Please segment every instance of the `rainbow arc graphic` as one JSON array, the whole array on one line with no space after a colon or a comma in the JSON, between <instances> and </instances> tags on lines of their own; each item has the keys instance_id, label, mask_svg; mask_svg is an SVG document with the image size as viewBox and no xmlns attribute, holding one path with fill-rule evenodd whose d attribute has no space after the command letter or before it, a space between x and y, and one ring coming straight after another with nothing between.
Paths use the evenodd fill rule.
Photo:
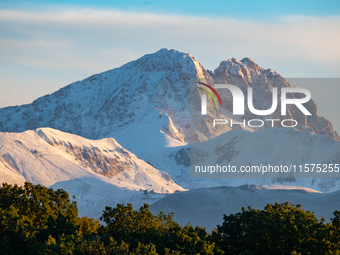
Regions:
<instances>
[{"instance_id":1,"label":"rainbow arc graphic","mask_svg":"<svg viewBox=\"0 0 340 255\"><path fill-rule=\"evenodd\" d=\"M207 87L208 88L216 95L219 100L219 101L222 107L222 102L220 97L216 90L211 86L207 84L201 82L197 82L197 83ZM217 107L217 103L216 100L211 92L204 88L198 87L198 89L200 89L207 93L212 99L214 102Z\"/></svg>"}]
</instances>

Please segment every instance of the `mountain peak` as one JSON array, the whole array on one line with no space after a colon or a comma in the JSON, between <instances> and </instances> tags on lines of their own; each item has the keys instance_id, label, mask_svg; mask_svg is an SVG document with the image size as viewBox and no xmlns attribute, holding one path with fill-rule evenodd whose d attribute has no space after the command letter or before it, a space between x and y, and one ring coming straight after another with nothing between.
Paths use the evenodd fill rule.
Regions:
<instances>
[{"instance_id":1,"label":"mountain peak","mask_svg":"<svg viewBox=\"0 0 340 255\"><path fill-rule=\"evenodd\" d=\"M191 78L230 78L242 78L239 85L243 90L248 86L258 85L260 80L281 75L270 69L265 70L249 58L245 58L240 61L234 58L222 62L214 72L209 74L191 54L164 48L154 53L145 55L138 59L122 66L93 76L65 87L52 94L37 99L31 104L0 109L0 131L13 131L18 132L41 127L49 127L91 139L98 139L106 137L113 137L124 147L136 153L138 149L148 150L172 146L184 145L188 142L190 123L189 103ZM265 98L271 98L270 84L254 93L255 98L263 98L261 91L267 93ZM269 100L257 100L257 109L267 109ZM317 124L313 130L317 133L321 126L322 121L311 120ZM226 101L226 107L233 100L227 95L223 95ZM331 129L322 133L336 137ZM316 110L315 102L310 103ZM155 143L149 142L151 138ZM216 131L212 136L216 135Z\"/></svg>"},{"instance_id":2,"label":"mountain peak","mask_svg":"<svg viewBox=\"0 0 340 255\"><path fill-rule=\"evenodd\" d=\"M251 58L247 57L244 58L240 61L243 63L248 62L255 63Z\"/></svg>"},{"instance_id":3,"label":"mountain peak","mask_svg":"<svg viewBox=\"0 0 340 255\"><path fill-rule=\"evenodd\" d=\"M144 55L144 56L134 61L130 62L123 66L125 68L136 68L143 72L154 72L152 71L161 72L165 72L169 71L171 72L175 72L196 73L195 77L203 77L205 71L201 65L191 54L178 51L174 49L163 48L158 51L154 53Z\"/></svg>"},{"instance_id":4,"label":"mountain peak","mask_svg":"<svg viewBox=\"0 0 340 255\"><path fill-rule=\"evenodd\" d=\"M239 61L238 59L234 58L222 61L217 69L215 69L213 77L218 78L228 79L231 76L240 78L247 79L266 76L272 78L272 77L279 78L283 77L278 73L271 69L265 69L256 63L250 58L246 57Z\"/></svg>"}]
</instances>

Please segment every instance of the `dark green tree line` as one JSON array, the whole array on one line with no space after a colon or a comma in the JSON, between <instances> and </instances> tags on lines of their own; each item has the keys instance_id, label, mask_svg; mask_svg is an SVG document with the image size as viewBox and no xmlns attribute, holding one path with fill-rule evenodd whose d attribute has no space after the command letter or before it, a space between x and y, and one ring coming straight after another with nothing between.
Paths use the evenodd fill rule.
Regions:
<instances>
[{"instance_id":1,"label":"dark green tree line","mask_svg":"<svg viewBox=\"0 0 340 255\"><path fill-rule=\"evenodd\" d=\"M302 210L301 205L295 206L287 202L281 204L267 205L263 210L253 209L249 207L236 214L224 215L224 221L211 233L207 233L204 228L188 225L182 226L173 220L173 214L166 215L161 212L157 215L153 215L149 210L149 206L145 204L138 210L134 210L131 204L125 205L118 204L116 208L106 207L101 218L104 224L100 225L98 221L84 217L78 217L77 203L71 201L66 191L49 189L40 185L34 185L27 183L22 187L4 184L0 188L0 254L109 254L164 254L168 255L189 254L290 254L340 254L340 212L336 210L330 223L325 223L324 219L318 220L312 212Z\"/></svg>"},{"instance_id":2,"label":"dark green tree line","mask_svg":"<svg viewBox=\"0 0 340 255\"><path fill-rule=\"evenodd\" d=\"M339 254L339 225L338 225L340 213L338 211L334 212L334 217L331 223L325 224L323 218L319 221L311 211L304 211L300 205L295 206L287 202L280 204L276 203L273 205L269 204L262 210L253 209L249 206L248 209L242 208L242 212L228 215L224 215L224 221L212 234L212 239L216 244L219 247L228 254L288 254Z\"/></svg>"}]
</instances>

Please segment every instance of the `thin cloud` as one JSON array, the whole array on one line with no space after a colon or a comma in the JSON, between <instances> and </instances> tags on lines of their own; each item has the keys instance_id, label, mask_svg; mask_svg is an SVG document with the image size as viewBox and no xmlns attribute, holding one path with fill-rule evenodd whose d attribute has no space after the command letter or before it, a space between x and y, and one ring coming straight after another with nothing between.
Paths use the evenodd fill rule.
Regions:
<instances>
[{"instance_id":1,"label":"thin cloud","mask_svg":"<svg viewBox=\"0 0 340 255\"><path fill-rule=\"evenodd\" d=\"M315 17L284 17L274 22L265 20L261 21L212 18L207 18L150 14L146 13L135 13L112 10L100 10L80 9L78 10L49 10L40 13L9 10L0 10L1 37L0 38L2 58L20 64L31 63L42 67L57 68L61 66L72 69L87 69L83 62L90 59L102 67L107 64L112 64L111 56L103 56L100 52L104 49L109 52L116 47L125 49L117 59L124 61L124 54L137 57L164 47L175 47L179 50L185 50L192 53L205 51L208 55L211 51L214 56L218 54L221 58L212 60L217 61L236 56L249 56L256 60L266 59L269 67L271 58L273 63L279 59L287 61L291 59L298 60L302 63L312 61L328 65L335 75L339 74L332 65L338 63L340 58L340 49L337 45L340 39L339 29L340 17L319 18ZM205 53L201 62L210 64L212 59L205 60ZM32 54L24 53L27 48ZM122 62L114 64L119 66Z\"/></svg>"},{"instance_id":2,"label":"thin cloud","mask_svg":"<svg viewBox=\"0 0 340 255\"><path fill-rule=\"evenodd\" d=\"M340 17L313 17L297 16L281 17L276 20L258 20L167 15L109 10L77 9L48 9L41 11L0 10L0 68L0 77L7 77L1 81L0 107L17 104L28 103L45 93L49 93L74 81L85 78L90 75L120 66L145 54L154 52L162 48L172 48L193 54L207 69L216 69L221 61L235 57L239 59L249 57L265 68L272 68L286 77L340 77L340 50L338 43L340 39Z\"/></svg>"}]
</instances>

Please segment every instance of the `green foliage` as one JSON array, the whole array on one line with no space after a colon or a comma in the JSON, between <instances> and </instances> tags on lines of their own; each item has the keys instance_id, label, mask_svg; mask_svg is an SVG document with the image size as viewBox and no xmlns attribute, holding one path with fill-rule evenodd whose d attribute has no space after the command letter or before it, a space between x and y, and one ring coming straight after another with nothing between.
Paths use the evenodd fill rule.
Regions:
<instances>
[{"instance_id":1,"label":"green foliage","mask_svg":"<svg viewBox=\"0 0 340 255\"><path fill-rule=\"evenodd\" d=\"M55 238L61 234L74 234L76 230L76 224L78 220L78 213L76 203L70 201L67 192L60 190L54 191L40 185L34 185L28 182L22 187L3 184L0 190L0 243L5 247L4 252L9 254L28 254L30 250L33 254L38 249L40 245L46 242L50 235Z\"/></svg>"},{"instance_id":2,"label":"green foliage","mask_svg":"<svg viewBox=\"0 0 340 255\"><path fill-rule=\"evenodd\" d=\"M161 212L158 216L153 215L149 210L149 205L145 204L141 207L139 211L133 209L131 204L126 205L118 204L116 208L106 207L102 219L106 224L106 226L101 226L101 234L104 238L113 237L113 239L119 242L123 241L129 244L131 249L136 249L136 252L140 250L140 245L149 244L155 245L157 253L162 254L176 254L176 252L180 252L180 254L213 254L214 244L209 241L208 235L204 228L196 227L189 225L183 227L173 220L173 214L165 215ZM151 248L148 254L154 254Z\"/></svg>"},{"instance_id":3,"label":"green foliage","mask_svg":"<svg viewBox=\"0 0 340 255\"><path fill-rule=\"evenodd\" d=\"M331 241L334 227L330 224L323 224L324 220L318 221L313 213L301 209L301 205L294 206L287 202L280 204L276 203L273 205L268 204L263 210L256 210L249 207L247 209L242 208L242 212L236 214L224 215L224 220L223 225L218 227L212 234L212 240L216 242L217 246L229 254L303 254L333 254L338 248Z\"/></svg>"},{"instance_id":4,"label":"green foliage","mask_svg":"<svg viewBox=\"0 0 340 255\"><path fill-rule=\"evenodd\" d=\"M125 205L118 204L116 208L106 207L101 219L106 225L99 225L99 221L85 217L79 218L76 202L71 202L66 191L49 189L42 186L27 183L22 187L3 184L0 190L0 254L8 254L81 255L85 254L98 255L107 254L128 255L151 254L177 255L184 254L287 254L340 254L340 211L335 211L331 223L324 224L324 219L317 220L314 213L301 209L301 205L294 206L288 202L280 204L268 205L262 210L256 210L249 207L236 214L224 215L224 223L210 234L203 228L190 225L182 226L173 220L173 214L165 215L161 213L154 216L149 210L147 203L138 210L134 210L131 204Z\"/></svg>"},{"instance_id":5,"label":"green foliage","mask_svg":"<svg viewBox=\"0 0 340 255\"><path fill-rule=\"evenodd\" d=\"M96 235L97 235L99 227L99 221L95 221L93 218L89 219L86 215L85 217L81 217L78 222L79 224L80 230L86 240L87 239L91 238Z\"/></svg>"}]
</instances>

